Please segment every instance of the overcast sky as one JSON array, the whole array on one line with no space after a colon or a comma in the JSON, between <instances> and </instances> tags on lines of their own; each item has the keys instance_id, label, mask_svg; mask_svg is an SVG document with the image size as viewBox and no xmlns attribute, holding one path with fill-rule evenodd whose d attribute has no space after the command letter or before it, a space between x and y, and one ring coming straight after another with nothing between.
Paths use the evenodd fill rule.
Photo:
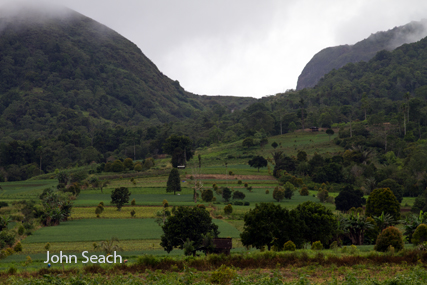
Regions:
<instances>
[{"instance_id":1,"label":"overcast sky","mask_svg":"<svg viewBox=\"0 0 427 285\"><path fill-rule=\"evenodd\" d=\"M163 73L174 80L178 80L187 91L202 95L230 95L259 97L275 94L290 89L295 89L298 77L307 62L320 50L327 47L342 44L353 44L378 31L385 30L427 17L427 0L253 0L54 0L55 4L62 4L87 16L113 29L139 46L143 53L152 60ZM0 5L10 1L0 0Z\"/></svg>"}]
</instances>

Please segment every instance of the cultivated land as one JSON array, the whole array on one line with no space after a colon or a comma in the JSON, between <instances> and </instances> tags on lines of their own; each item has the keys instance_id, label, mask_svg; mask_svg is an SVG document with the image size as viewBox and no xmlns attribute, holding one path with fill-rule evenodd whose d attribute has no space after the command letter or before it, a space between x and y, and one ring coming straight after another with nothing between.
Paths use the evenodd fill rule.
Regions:
<instances>
[{"instance_id":1,"label":"cultivated land","mask_svg":"<svg viewBox=\"0 0 427 285\"><path fill-rule=\"evenodd\" d=\"M266 146L246 149L241 147L241 141L197 150L195 157L185 170L180 170L182 190L177 196L165 191L169 171L163 171L164 175L135 177L132 183L129 178L111 179L109 185L101 190L89 188L83 190L74 202L70 219L57 226L39 228L30 235L22 239L23 251L0 260L0 270L9 270L12 266L20 271L34 271L47 267L43 262L46 258L45 244L49 242L51 255L61 251L80 255L86 250L93 254L102 254L94 250L93 243L117 237L123 250L120 254L132 264L141 264L140 257L148 254L159 257L166 256L177 256L178 260L191 264L191 260L184 259L182 250L173 250L169 255L159 246L162 229L155 221L156 214L162 210L162 202L165 198L171 206L194 206L193 193L193 178L198 178L206 188L212 188L213 183L244 192L246 196L243 202L250 202L247 206L233 205L233 213L227 216L223 210L226 203L222 202L221 196L215 193L216 203L204 203L199 200L197 204L204 204L219 227L220 237L233 237L233 252L243 254L246 258L252 254L260 254L254 249L245 249L238 238L244 227L243 216L259 202L273 202L290 209L306 201L318 202L317 191L310 191L310 196L301 196L296 192L292 199L276 202L272 196L274 188L280 184L271 174L274 167L270 162L267 168L256 169L248 166L247 161L254 155L270 157L273 150L271 143L275 140L279 145L278 149L295 156L298 150L305 150L311 157L315 152L322 154L342 152L342 148L333 144L325 133L296 133L268 138L269 142ZM302 280L310 280L314 282L341 280L346 276L371 276L380 280L399 274L421 274L414 266L400 263L378 272L379 265L355 261L354 266L345 266L308 261L295 266L283 265L277 263L255 271L252 267L236 269L241 277L261 282L262 277L275 275L278 279L298 282ZM56 187L57 179L35 179L30 181L1 183L0 201L37 200L43 189ZM109 204L111 192L118 187L128 187L131 193L130 200L135 199L136 204L124 206L121 211L117 211L116 207ZM325 250L321 254L343 258L354 255L366 256L372 253L373 246L360 246L356 251L343 253L339 251ZM156 166L152 173L170 168L169 158L156 161ZM98 219L95 214L95 208L102 200L106 206L104 211ZM202 167L200 173L192 167L197 160L198 153L202 156ZM304 254L315 259L318 253L310 250L297 250L297 254ZM415 198L404 198L401 206L411 206ZM78 265L65 265L64 270L83 266L80 258ZM206 279L202 274L192 272L196 281ZM61 265L55 264L52 269L63 270ZM31 257L33 263L25 264L27 256ZM187 278L189 272L184 270L180 276ZM326 208L334 210L334 205L325 203ZM114 174L102 173L99 177L109 177ZM244 182L253 188L250 192L244 186ZM167 271L181 270L178 265ZM140 276L151 282L142 272ZM135 211L135 217L131 217L130 211ZM169 272L171 281L175 273ZM10 223L11 228L20 224ZM0 214L8 209L2 208ZM339 193L330 193L332 197ZM204 270L213 270L216 266ZM240 179L243 184L237 184Z\"/></svg>"}]
</instances>

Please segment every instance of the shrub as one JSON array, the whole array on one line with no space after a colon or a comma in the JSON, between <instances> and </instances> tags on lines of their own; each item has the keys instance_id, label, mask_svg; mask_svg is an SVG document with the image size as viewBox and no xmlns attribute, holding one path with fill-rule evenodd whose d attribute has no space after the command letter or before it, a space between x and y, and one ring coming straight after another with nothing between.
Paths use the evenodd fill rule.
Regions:
<instances>
[{"instance_id":1,"label":"shrub","mask_svg":"<svg viewBox=\"0 0 427 285\"><path fill-rule=\"evenodd\" d=\"M131 205L134 206L136 205L136 202L134 198L131 202Z\"/></svg>"},{"instance_id":2,"label":"shrub","mask_svg":"<svg viewBox=\"0 0 427 285\"><path fill-rule=\"evenodd\" d=\"M244 183L244 187L247 188L248 187L248 183Z\"/></svg>"},{"instance_id":3,"label":"shrub","mask_svg":"<svg viewBox=\"0 0 427 285\"><path fill-rule=\"evenodd\" d=\"M11 246L15 243L15 234L12 232L8 230L4 230L0 232L0 240L2 240L6 245Z\"/></svg>"},{"instance_id":4,"label":"shrub","mask_svg":"<svg viewBox=\"0 0 427 285\"><path fill-rule=\"evenodd\" d=\"M380 188L372 191L367 200L366 207L366 216L380 216L384 211L384 214L390 214L397 221L400 217L400 204L391 190L387 188Z\"/></svg>"},{"instance_id":5,"label":"shrub","mask_svg":"<svg viewBox=\"0 0 427 285\"><path fill-rule=\"evenodd\" d=\"M160 260L155 257L156 256L145 254L141 255L143 256L138 257L137 261L136 263L140 265L153 266L155 266L160 263Z\"/></svg>"},{"instance_id":6,"label":"shrub","mask_svg":"<svg viewBox=\"0 0 427 285\"><path fill-rule=\"evenodd\" d=\"M143 168L141 164L139 163L137 163L136 165L135 163L134 170L135 171L139 172L143 170Z\"/></svg>"},{"instance_id":7,"label":"shrub","mask_svg":"<svg viewBox=\"0 0 427 285\"><path fill-rule=\"evenodd\" d=\"M197 207L200 208L206 209L206 206L203 204L198 204Z\"/></svg>"},{"instance_id":8,"label":"shrub","mask_svg":"<svg viewBox=\"0 0 427 285\"><path fill-rule=\"evenodd\" d=\"M207 189L203 191L201 195L203 201L207 202L211 202L212 201L214 197L213 195L213 191L211 189Z\"/></svg>"},{"instance_id":9,"label":"shrub","mask_svg":"<svg viewBox=\"0 0 427 285\"><path fill-rule=\"evenodd\" d=\"M245 198L245 194L243 192L239 191L235 191L232 196L232 199L236 200L238 199L243 200Z\"/></svg>"},{"instance_id":10,"label":"shrub","mask_svg":"<svg viewBox=\"0 0 427 285\"><path fill-rule=\"evenodd\" d=\"M46 243L44 247L45 249L45 250L49 251L50 247L50 243L48 243L50 242Z\"/></svg>"},{"instance_id":11,"label":"shrub","mask_svg":"<svg viewBox=\"0 0 427 285\"><path fill-rule=\"evenodd\" d=\"M303 196L307 196L309 195L309 191L307 187L302 187L302 189L300 191L300 195Z\"/></svg>"},{"instance_id":12,"label":"shrub","mask_svg":"<svg viewBox=\"0 0 427 285\"><path fill-rule=\"evenodd\" d=\"M232 204L237 205L243 205L243 202L241 201L236 201Z\"/></svg>"},{"instance_id":13,"label":"shrub","mask_svg":"<svg viewBox=\"0 0 427 285\"><path fill-rule=\"evenodd\" d=\"M404 245L402 236L401 232L395 227L391 226L385 229L378 235L376 243L374 250L383 252L387 251L387 250L390 245L394 247L397 251L403 249Z\"/></svg>"},{"instance_id":14,"label":"shrub","mask_svg":"<svg viewBox=\"0 0 427 285\"><path fill-rule=\"evenodd\" d=\"M14 247L14 251L17 252L21 252L22 250L22 245L19 241Z\"/></svg>"},{"instance_id":15,"label":"shrub","mask_svg":"<svg viewBox=\"0 0 427 285\"><path fill-rule=\"evenodd\" d=\"M420 224L416 229L413 235L412 236L411 242L415 245L418 245L427 241L427 225L425 224Z\"/></svg>"},{"instance_id":16,"label":"shrub","mask_svg":"<svg viewBox=\"0 0 427 285\"><path fill-rule=\"evenodd\" d=\"M102 201L98 204L104 206L104 202Z\"/></svg>"},{"instance_id":17,"label":"shrub","mask_svg":"<svg viewBox=\"0 0 427 285\"><path fill-rule=\"evenodd\" d=\"M165 198L162 202L164 208L165 206L165 208L168 207L168 202Z\"/></svg>"},{"instance_id":18,"label":"shrub","mask_svg":"<svg viewBox=\"0 0 427 285\"><path fill-rule=\"evenodd\" d=\"M325 203L329 195L329 192L325 189L320 191L319 191L318 195L317 195L320 201L321 202L323 203L324 201Z\"/></svg>"},{"instance_id":19,"label":"shrub","mask_svg":"<svg viewBox=\"0 0 427 285\"><path fill-rule=\"evenodd\" d=\"M244 206L249 206L250 204L250 202L244 202Z\"/></svg>"},{"instance_id":20,"label":"shrub","mask_svg":"<svg viewBox=\"0 0 427 285\"><path fill-rule=\"evenodd\" d=\"M338 248L338 244L337 241L335 241L331 243L330 248L330 249L334 250Z\"/></svg>"},{"instance_id":21,"label":"shrub","mask_svg":"<svg viewBox=\"0 0 427 285\"><path fill-rule=\"evenodd\" d=\"M293 242L289 240L290 241L287 241L284 245L284 250L287 251L294 251L296 250L296 246Z\"/></svg>"},{"instance_id":22,"label":"shrub","mask_svg":"<svg viewBox=\"0 0 427 285\"><path fill-rule=\"evenodd\" d=\"M136 214L135 210L133 210L131 212L130 211L131 217L135 217L135 213Z\"/></svg>"},{"instance_id":23,"label":"shrub","mask_svg":"<svg viewBox=\"0 0 427 285\"><path fill-rule=\"evenodd\" d=\"M223 264L216 270L212 272L209 282L216 284L229 284L229 282L237 276L237 273L235 269L228 267L227 266Z\"/></svg>"},{"instance_id":24,"label":"shrub","mask_svg":"<svg viewBox=\"0 0 427 285\"><path fill-rule=\"evenodd\" d=\"M323 248L323 244L319 241L315 241L317 242L313 242L311 248L311 250L322 250Z\"/></svg>"},{"instance_id":25,"label":"shrub","mask_svg":"<svg viewBox=\"0 0 427 285\"><path fill-rule=\"evenodd\" d=\"M95 208L95 213L97 216L98 218L99 216L104 210L105 209L101 206L103 205L98 205L96 209Z\"/></svg>"},{"instance_id":26,"label":"shrub","mask_svg":"<svg viewBox=\"0 0 427 285\"><path fill-rule=\"evenodd\" d=\"M357 246L355 245L351 245L350 248L349 253L354 255L355 254L358 252Z\"/></svg>"},{"instance_id":27,"label":"shrub","mask_svg":"<svg viewBox=\"0 0 427 285\"><path fill-rule=\"evenodd\" d=\"M232 213L233 211L232 205L230 204L228 204L228 205L224 207L224 213L228 215Z\"/></svg>"},{"instance_id":28,"label":"shrub","mask_svg":"<svg viewBox=\"0 0 427 285\"><path fill-rule=\"evenodd\" d=\"M238 180L237 184L240 185L242 184L242 180Z\"/></svg>"},{"instance_id":29,"label":"shrub","mask_svg":"<svg viewBox=\"0 0 427 285\"><path fill-rule=\"evenodd\" d=\"M283 190L280 186L276 186L273 192L273 198L277 201L279 202L285 198L285 193L284 188Z\"/></svg>"},{"instance_id":30,"label":"shrub","mask_svg":"<svg viewBox=\"0 0 427 285\"><path fill-rule=\"evenodd\" d=\"M265 194L269 194L269 189L266 189L265 192Z\"/></svg>"},{"instance_id":31,"label":"shrub","mask_svg":"<svg viewBox=\"0 0 427 285\"><path fill-rule=\"evenodd\" d=\"M25 231L25 229L23 225L20 225L18 229L18 233L19 235L23 235Z\"/></svg>"}]
</instances>

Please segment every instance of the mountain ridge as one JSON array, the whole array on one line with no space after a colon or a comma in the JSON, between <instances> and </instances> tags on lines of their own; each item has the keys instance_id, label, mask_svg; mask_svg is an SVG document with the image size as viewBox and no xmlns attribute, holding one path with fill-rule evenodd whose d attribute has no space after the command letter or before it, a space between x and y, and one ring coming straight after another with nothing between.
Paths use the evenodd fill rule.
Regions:
<instances>
[{"instance_id":1,"label":"mountain ridge","mask_svg":"<svg viewBox=\"0 0 427 285\"><path fill-rule=\"evenodd\" d=\"M342 45L326 48L315 54L311 60L306 65L298 78L296 90L300 90L305 88L314 87L324 75L334 69L340 68L344 66L348 63L354 63L362 61L368 61L375 56L377 52L384 49L390 51L406 43L416 42L427 35L427 20L423 19L420 21L414 21L402 26L396 27L387 31L383 31L372 34L367 38L352 45Z\"/></svg>"}]
</instances>

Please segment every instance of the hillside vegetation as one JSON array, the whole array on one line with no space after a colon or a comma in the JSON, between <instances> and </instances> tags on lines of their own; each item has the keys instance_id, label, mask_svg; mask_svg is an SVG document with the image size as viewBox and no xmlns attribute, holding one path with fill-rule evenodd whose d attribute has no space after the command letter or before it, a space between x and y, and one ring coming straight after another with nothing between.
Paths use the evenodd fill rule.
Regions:
<instances>
[{"instance_id":1,"label":"hillside vegetation","mask_svg":"<svg viewBox=\"0 0 427 285\"><path fill-rule=\"evenodd\" d=\"M362 61L368 62L378 51L385 50L391 51L403 44L415 42L419 40L427 35L426 24L426 20L422 20L418 22L412 22L406 25L394 28L388 31L375 33L365 39L360 41L353 45L343 45L325 48L313 56L313 58L307 63L298 79L297 86L297 90L314 87L324 75L334 69L338 69L349 63L356 63Z\"/></svg>"}]
</instances>

